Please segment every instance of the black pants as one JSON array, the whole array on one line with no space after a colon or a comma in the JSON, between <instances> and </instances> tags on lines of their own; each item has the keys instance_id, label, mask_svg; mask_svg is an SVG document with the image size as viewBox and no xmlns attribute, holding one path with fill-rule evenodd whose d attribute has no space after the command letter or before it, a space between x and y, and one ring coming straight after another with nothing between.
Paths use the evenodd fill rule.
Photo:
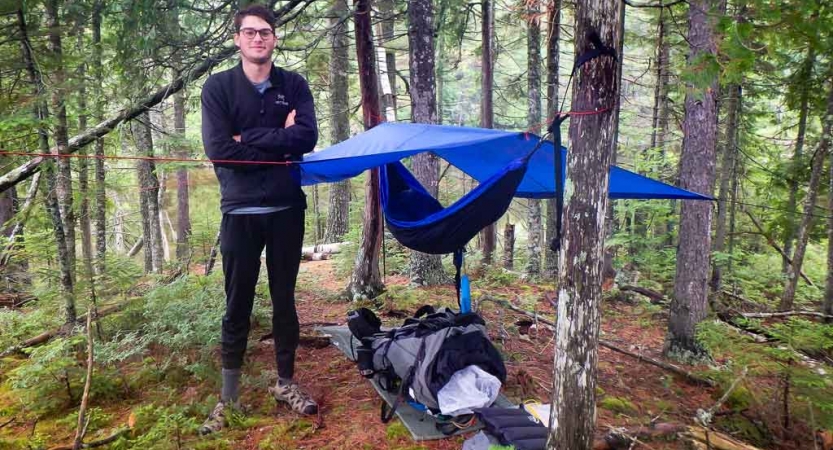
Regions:
<instances>
[{"instance_id":1,"label":"black pants","mask_svg":"<svg viewBox=\"0 0 833 450\"><path fill-rule=\"evenodd\" d=\"M304 210L296 207L268 214L243 215L223 214L221 226L221 248L225 278L226 310L222 324L222 364L225 369L239 369L242 365L250 327L250 319L261 262L261 255L265 245L269 288L273 307L272 324L278 372L280 378L293 378L295 353L299 340L299 323L295 307L294 291L300 262L304 230Z\"/></svg>"}]
</instances>

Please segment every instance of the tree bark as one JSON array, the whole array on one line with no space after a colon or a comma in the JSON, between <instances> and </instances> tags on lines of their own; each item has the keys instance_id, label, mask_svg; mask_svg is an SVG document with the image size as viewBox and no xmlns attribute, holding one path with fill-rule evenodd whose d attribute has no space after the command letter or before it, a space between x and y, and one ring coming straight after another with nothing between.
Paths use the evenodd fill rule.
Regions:
<instances>
[{"instance_id":1,"label":"tree bark","mask_svg":"<svg viewBox=\"0 0 833 450\"><path fill-rule=\"evenodd\" d=\"M669 162L666 140L668 126L669 108L668 89L670 66L670 46L668 36L668 24L666 16L666 8L660 8L659 13L657 31L657 44L655 60L656 66L656 79L654 112L653 114L651 147L659 150L663 162L661 179L665 181L678 182L669 175L675 169ZM667 236L668 242L673 232L673 217L669 217L667 221L660 221L657 233ZM670 211L675 211L675 204L672 199Z\"/></svg>"},{"instance_id":2,"label":"tree bark","mask_svg":"<svg viewBox=\"0 0 833 450\"><path fill-rule=\"evenodd\" d=\"M159 185L155 169L155 165L152 161L142 160L137 163L142 211L143 234L145 243L145 270L159 274L164 263L159 214L159 206L158 199ZM149 128L150 114L144 113L132 122L132 129L136 146L140 155L152 157L154 153L150 127Z\"/></svg>"},{"instance_id":3,"label":"tree bark","mask_svg":"<svg viewBox=\"0 0 833 450\"><path fill-rule=\"evenodd\" d=\"M711 238L712 205L707 202L682 202L674 295L671 305L665 348L665 354L683 360L699 360L705 355L705 350L696 342L695 327L706 317L709 273L709 254ZM710 195L713 191L716 141L717 137L717 107L716 103L717 81L715 76L699 89L694 86L688 86L685 102L684 136L680 170L680 186L685 189ZM689 25L688 40L690 47L688 63L690 67L716 57L716 37L713 30L712 15L716 5L714 0L694 0L689 3Z\"/></svg>"},{"instance_id":4,"label":"tree bark","mask_svg":"<svg viewBox=\"0 0 833 450\"><path fill-rule=\"evenodd\" d=\"M540 50L540 0L531 0L526 3L527 9L527 43L528 69L527 73L528 105L528 129L533 133L540 135L541 131L541 82L540 69L541 65ZM537 199L528 199L527 224L528 235L527 250L527 263L525 270L527 276L532 278L540 276L541 272L543 226L542 221L542 210L541 201Z\"/></svg>"},{"instance_id":5,"label":"tree bark","mask_svg":"<svg viewBox=\"0 0 833 450\"><path fill-rule=\"evenodd\" d=\"M177 259L180 263L189 261L191 252L189 243L192 231L192 227L190 219L189 184L188 168L180 168L176 170L177 190L177 224L176 253ZM174 95L174 130L177 141L177 148L176 155L181 158L187 158L189 153L185 143L186 126L185 121L186 113L185 109L186 100L184 90ZM174 72L174 78L180 77L181 71Z\"/></svg>"},{"instance_id":6,"label":"tree bark","mask_svg":"<svg viewBox=\"0 0 833 450\"><path fill-rule=\"evenodd\" d=\"M73 282L67 248L67 242L56 196L56 179L53 161L48 161L44 170L47 182L46 208L52 222L60 271L60 292L64 305L65 323L70 324L74 323L77 315L75 305ZM35 100L33 111L37 125L39 147L40 153L48 153L50 148L45 123L49 114L45 99L45 88L42 76L32 57L30 43L23 9L19 9L17 13L22 55L29 79L34 91Z\"/></svg>"},{"instance_id":7,"label":"tree bark","mask_svg":"<svg viewBox=\"0 0 833 450\"><path fill-rule=\"evenodd\" d=\"M740 118L742 109L742 86L737 84L727 86L729 97L727 108L726 140L723 150L720 177L718 200L718 207L715 236L712 250L713 254L724 253L726 238L728 200L730 192L730 182L732 178L737 176L736 171L736 159ZM712 293L716 293L720 290L722 278L722 263L715 261L712 268L712 276L710 284Z\"/></svg>"},{"instance_id":8,"label":"tree bark","mask_svg":"<svg viewBox=\"0 0 833 450\"><path fill-rule=\"evenodd\" d=\"M67 154L68 138L68 129L65 102L65 86L66 80L64 70L59 5L58 0L46 0L45 5L45 20L48 31L48 49L53 60L53 70L51 82L53 86L51 93L51 106L55 115L54 132L54 140L57 146L55 154ZM56 183L59 209L66 238L66 247L71 279L75 281L75 216L73 208L73 196L71 162L69 158L57 158L57 164L58 170Z\"/></svg>"},{"instance_id":9,"label":"tree bark","mask_svg":"<svg viewBox=\"0 0 833 450\"><path fill-rule=\"evenodd\" d=\"M90 218L89 195L89 166L87 158L81 158L78 165L79 173L78 177L79 183L80 204L79 209L79 222L81 234L81 244L85 276L92 282L94 273L93 266L92 236ZM83 132L87 127L87 115L86 62L82 62L78 68L78 103L79 107L78 122L78 131ZM80 51L85 45L83 38L83 28L79 31L77 45ZM87 146L81 150L82 155L87 155Z\"/></svg>"},{"instance_id":10,"label":"tree bark","mask_svg":"<svg viewBox=\"0 0 833 450\"><path fill-rule=\"evenodd\" d=\"M833 214L830 213L833 212L833 152L830 152L830 159L828 201L828 239L827 274L825 296L822 308L822 313L828 316L833 316ZM827 324L833 322L831 319L826 319Z\"/></svg>"},{"instance_id":11,"label":"tree bark","mask_svg":"<svg viewBox=\"0 0 833 450\"><path fill-rule=\"evenodd\" d=\"M608 169L614 153L615 115L612 111L597 114L572 117L569 131L571 152L568 156L565 189L564 228L558 266L558 299L552 397L553 413L550 417L550 430L547 449L589 450L593 443L595 424L595 390L597 369L604 242L609 183ZM576 76L571 108L584 111L610 108L617 103L619 88L616 59L608 56L602 56L586 63ZM590 34L596 32L604 44L613 48L619 48L621 8L617 0L578 2L576 7L575 58L591 49Z\"/></svg>"},{"instance_id":12,"label":"tree bark","mask_svg":"<svg viewBox=\"0 0 833 450\"><path fill-rule=\"evenodd\" d=\"M377 5L379 20L379 31L377 53L380 75L379 79L382 97L381 98L381 106L385 114L386 120L391 122L396 121L396 65L395 54L389 45L394 40L394 30L395 4L394 0L378 0Z\"/></svg>"},{"instance_id":13,"label":"tree bark","mask_svg":"<svg viewBox=\"0 0 833 450\"><path fill-rule=\"evenodd\" d=\"M379 268L379 260L383 229L379 191L379 169L371 169L367 175L365 187L365 207L361 240L355 261L350 283L347 288L347 296L354 300L376 297L384 289ZM363 123L367 130L382 122L379 102L377 73L375 66L375 53L373 49L372 28L370 21L371 0L354 0L354 14L357 58L359 64L360 86L362 97Z\"/></svg>"},{"instance_id":14,"label":"tree bark","mask_svg":"<svg viewBox=\"0 0 833 450\"><path fill-rule=\"evenodd\" d=\"M801 68L800 77L795 83L800 90L799 109L799 120L794 152L789 174L789 189L787 223L784 241L784 250L786 257L782 259L783 274L787 275L791 264L788 260L792 257L792 253L795 236L795 219L797 215L797 197L800 175L805 169L803 161L803 149L805 141L807 120L809 111L809 99L812 71L816 59L814 46L811 42L808 46L807 54Z\"/></svg>"},{"instance_id":15,"label":"tree bark","mask_svg":"<svg viewBox=\"0 0 833 450\"><path fill-rule=\"evenodd\" d=\"M485 128L493 128L493 85L494 77L493 73L494 61L493 39L494 15L494 2L490 0L481 0L481 34L482 40L481 65L482 69L481 78L481 108L480 127ZM495 224L489 224L481 230L482 250L482 264L487 265L492 264L496 243L496 229Z\"/></svg>"},{"instance_id":16,"label":"tree bark","mask_svg":"<svg viewBox=\"0 0 833 450\"><path fill-rule=\"evenodd\" d=\"M410 66L410 87L409 91L412 108L412 121L416 123L437 124L437 116L434 29L434 13L432 0L416 0L408 2ZM411 283L418 285L435 285L449 282L443 268L440 255L431 255L412 251L410 258L410 273ZM439 160L433 153L425 152L413 157L412 171L417 179L431 195L437 198L439 191Z\"/></svg>"},{"instance_id":17,"label":"tree bark","mask_svg":"<svg viewBox=\"0 0 833 450\"><path fill-rule=\"evenodd\" d=\"M823 119L823 126L821 138L812 161L812 172L803 214L797 234L795 252L792 259L792 263L788 268L784 291L779 308L783 311L792 309L798 280L798 274L800 273L808 242L821 180L822 170L833 139L833 85L831 85L827 100L826 113ZM831 64L828 74L833 77L833 64Z\"/></svg>"},{"instance_id":18,"label":"tree bark","mask_svg":"<svg viewBox=\"0 0 833 450\"><path fill-rule=\"evenodd\" d=\"M344 17L349 14L347 0L335 0L331 9L330 28L330 40L332 48L329 65L330 98L331 118L331 144L335 144L350 138L348 92L348 81L349 65L347 24ZM330 185L328 203L327 222L324 237L324 243L342 242L344 236L349 230L349 210L351 181L347 179Z\"/></svg>"},{"instance_id":19,"label":"tree bark","mask_svg":"<svg viewBox=\"0 0 833 450\"><path fill-rule=\"evenodd\" d=\"M95 197L96 201L95 216L96 256L96 272L101 275L106 267L106 197L104 155L104 138L100 137L94 141L95 167ZM103 122L103 77L101 31L101 17L103 5L103 0L98 0L95 5L92 18L93 48L92 65L93 63L95 101L94 108L94 118L97 123Z\"/></svg>"},{"instance_id":20,"label":"tree bark","mask_svg":"<svg viewBox=\"0 0 833 450\"><path fill-rule=\"evenodd\" d=\"M514 270L514 257L515 235L515 225L510 223L507 219L504 226L503 236L504 240L503 253L503 267L508 270Z\"/></svg>"},{"instance_id":21,"label":"tree bark","mask_svg":"<svg viewBox=\"0 0 833 450\"><path fill-rule=\"evenodd\" d=\"M559 86L558 70L559 64L559 42L560 36L561 0L548 1L548 33L546 43L547 53L546 57L547 63L547 105L548 125L552 122L559 106L558 90ZM544 274L546 278L555 278L557 271L557 254L552 250L550 245L556 234L556 199L547 199L546 203L545 248Z\"/></svg>"}]
</instances>

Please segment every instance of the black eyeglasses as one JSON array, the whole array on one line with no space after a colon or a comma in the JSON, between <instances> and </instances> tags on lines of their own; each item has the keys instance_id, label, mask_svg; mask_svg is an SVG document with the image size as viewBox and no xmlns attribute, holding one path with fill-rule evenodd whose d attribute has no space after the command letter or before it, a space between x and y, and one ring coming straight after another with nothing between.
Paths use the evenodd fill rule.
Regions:
<instances>
[{"instance_id":1,"label":"black eyeglasses","mask_svg":"<svg viewBox=\"0 0 833 450\"><path fill-rule=\"evenodd\" d=\"M258 29L250 28L241 28L238 33L250 40L254 38L258 33L262 40L267 40L274 36L273 30L269 28Z\"/></svg>"}]
</instances>

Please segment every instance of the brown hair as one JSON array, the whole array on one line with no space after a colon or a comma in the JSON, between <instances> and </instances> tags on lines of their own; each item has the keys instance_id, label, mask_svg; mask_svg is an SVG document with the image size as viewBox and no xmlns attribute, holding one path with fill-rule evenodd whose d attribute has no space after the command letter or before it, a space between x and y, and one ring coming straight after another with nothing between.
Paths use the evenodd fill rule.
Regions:
<instances>
[{"instance_id":1,"label":"brown hair","mask_svg":"<svg viewBox=\"0 0 833 450\"><path fill-rule=\"evenodd\" d=\"M274 32L276 20L273 12L265 6L258 4L252 4L245 7L237 12L234 17L235 32L239 32L243 19L247 16L255 16L260 18L269 24Z\"/></svg>"}]
</instances>

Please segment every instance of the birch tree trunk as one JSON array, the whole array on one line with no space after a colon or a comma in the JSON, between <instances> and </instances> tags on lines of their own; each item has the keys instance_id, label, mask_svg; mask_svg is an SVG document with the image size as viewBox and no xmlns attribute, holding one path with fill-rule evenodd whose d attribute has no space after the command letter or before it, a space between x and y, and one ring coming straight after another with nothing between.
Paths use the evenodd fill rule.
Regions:
<instances>
[{"instance_id":1,"label":"birch tree trunk","mask_svg":"<svg viewBox=\"0 0 833 450\"><path fill-rule=\"evenodd\" d=\"M334 0L330 21L330 42L332 47L329 66L331 125L331 144L335 144L350 138L348 92L348 83L349 61L348 49L349 45L347 24L345 17L349 14L347 0ZM349 230L349 213L351 180L347 179L330 185L326 228L324 235L324 243L330 243L341 242L344 236Z\"/></svg>"},{"instance_id":2,"label":"birch tree trunk","mask_svg":"<svg viewBox=\"0 0 833 450\"><path fill-rule=\"evenodd\" d=\"M527 43L528 69L527 73L528 105L528 130L537 135L541 135L541 84L540 69L541 65L540 56L540 0L532 0L527 2ZM528 199L527 224L528 235L527 250L527 262L525 272L529 278L538 277L541 273L542 247L543 230L541 201L537 199Z\"/></svg>"},{"instance_id":3,"label":"birch tree trunk","mask_svg":"<svg viewBox=\"0 0 833 450\"><path fill-rule=\"evenodd\" d=\"M383 229L379 191L379 169L371 169L367 175L365 189L365 207L361 240L350 282L347 288L347 294L353 301L365 298L373 298L383 291L383 287L379 265L379 260ZM354 0L354 13L357 59L359 64L360 84L362 99L363 120L366 129L370 129L382 121L379 102L377 73L375 65L376 56L373 49L372 28L370 21L371 0Z\"/></svg>"},{"instance_id":4,"label":"birch tree trunk","mask_svg":"<svg viewBox=\"0 0 833 450\"><path fill-rule=\"evenodd\" d=\"M94 141L95 167L95 197L96 201L95 216L96 256L96 272L101 275L106 267L106 196L104 154L104 138L100 137ZM94 76L94 90L95 94L94 117L96 123L100 123L104 120L103 107L103 78L101 32L101 13L103 6L103 0L98 0L95 5L92 18L93 48L93 56L92 60Z\"/></svg>"},{"instance_id":5,"label":"birch tree trunk","mask_svg":"<svg viewBox=\"0 0 833 450\"><path fill-rule=\"evenodd\" d=\"M737 136L742 108L742 89L740 85L732 84L727 87L729 97L727 109L726 141L723 150L720 177L718 200L718 210L714 244L712 250L715 254L723 252L725 248L728 210L729 205L727 201L730 195L730 182L736 175ZM719 292L722 279L722 264L715 261L712 268L711 289L712 294Z\"/></svg>"},{"instance_id":6,"label":"birch tree trunk","mask_svg":"<svg viewBox=\"0 0 833 450\"><path fill-rule=\"evenodd\" d=\"M379 31L377 53L380 86L382 95L381 100L381 106L385 113L386 120L390 122L396 121L397 114L396 109L396 65L395 54L389 46L394 38L394 32L395 4L394 0L379 0L377 4L379 19Z\"/></svg>"},{"instance_id":7,"label":"birch tree trunk","mask_svg":"<svg viewBox=\"0 0 833 450\"><path fill-rule=\"evenodd\" d=\"M494 13L494 5L492 0L481 0L481 34L482 40L481 65L482 69L481 78L481 108L480 127L485 128L493 128L493 82L494 52L492 47L493 41ZM489 224L481 230L482 252L482 264L487 265L492 264L496 243L496 229L495 224Z\"/></svg>"},{"instance_id":8,"label":"birch tree trunk","mask_svg":"<svg viewBox=\"0 0 833 450\"><path fill-rule=\"evenodd\" d=\"M45 5L45 20L48 31L48 49L51 53L53 68L51 82L53 86L51 90L51 105L55 115L54 132L54 138L57 148L57 154L67 154L68 138L68 129L65 102L65 88L66 79L64 71L62 45L59 4L58 0L46 0ZM66 247L71 279L75 281L75 215L73 209L73 196L71 162L69 158L57 158L58 171L56 183L58 200L58 205L66 239Z\"/></svg>"},{"instance_id":9,"label":"birch tree trunk","mask_svg":"<svg viewBox=\"0 0 833 450\"><path fill-rule=\"evenodd\" d=\"M664 354L686 361L700 360L706 352L697 342L695 336L696 326L706 317L711 239L712 204L705 202L690 202L682 202L674 295L671 305ZM717 137L717 107L716 103L717 81L715 77L700 86L689 86L685 101L684 135L680 169L680 186L684 189L709 195L713 192L716 141ZM714 33L712 19L716 5L714 0L694 0L689 3L689 25L688 40L690 47L688 61L689 67L716 56L716 37Z\"/></svg>"},{"instance_id":10,"label":"birch tree trunk","mask_svg":"<svg viewBox=\"0 0 833 450\"><path fill-rule=\"evenodd\" d=\"M605 227L609 184L608 170L612 160L615 128L613 111L599 114L572 117L569 131L571 152L568 156L564 203L564 228L558 266L558 303L555 336L554 378L548 449L588 450L592 447L595 425L595 390L597 369ZM597 110L611 107L617 102L619 86L615 60L607 55L590 61L576 74L572 105L575 110ZM575 52L576 57L591 49L589 33L597 32L605 45L617 49L620 36L620 6L617 0L578 2L576 7Z\"/></svg>"},{"instance_id":11,"label":"birch tree trunk","mask_svg":"<svg viewBox=\"0 0 833 450\"><path fill-rule=\"evenodd\" d=\"M792 256L792 264L788 267L787 278L780 306L781 310L792 310L799 274L801 270L808 242L821 179L822 170L833 139L833 84L831 84L827 100L826 113L823 118L823 125L822 134L816 151L812 161L812 170L808 192L805 202L804 211L797 234L795 252ZM833 75L833 64L831 64L828 74L828 81Z\"/></svg>"},{"instance_id":12,"label":"birch tree trunk","mask_svg":"<svg viewBox=\"0 0 833 450\"><path fill-rule=\"evenodd\" d=\"M434 12L432 0L415 0L408 3L410 67L410 96L412 108L412 121L416 123L437 124L437 116L434 29ZM450 281L444 271L440 255L431 255L412 251L410 258L410 273L411 283L418 285L434 285L446 283ZM414 156L412 169L416 178L433 197L438 197L439 189L439 159L431 153L426 152Z\"/></svg>"},{"instance_id":13,"label":"birch tree trunk","mask_svg":"<svg viewBox=\"0 0 833 450\"><path fill-rule=\"evenodd\" d=\"M561 0L548 1L548 28L546 40L547 56L547 106L548 124L554 120L559 104L558 90L559 86L558 70L559 64L559 49L561 10L562 5ZM557 255L551 248L551 243L556 235L556 199L547 199L546 204L546 221L545 230L546 234L544 246L546 249L545 253L544 274L546 278L554 278L557 273Z\"/></svg>"}]
</instances>

